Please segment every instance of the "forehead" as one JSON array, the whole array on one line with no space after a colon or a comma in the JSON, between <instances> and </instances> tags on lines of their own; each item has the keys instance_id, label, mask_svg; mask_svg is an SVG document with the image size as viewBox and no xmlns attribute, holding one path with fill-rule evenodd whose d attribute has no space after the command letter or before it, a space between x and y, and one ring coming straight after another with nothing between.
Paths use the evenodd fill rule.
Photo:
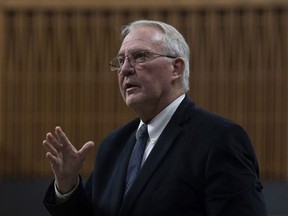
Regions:
<instances>
[{"instance_id":1,"label":"forehead","mask_svg":"<svg viewBox=\"0 0 288 216\"><path fill-rule=\"evenodd\" d=\"M162 49L163 45L163 32L159 29L155 27L145 26L141 26L133 29L127 35L124 39L120 48L119 53L125 53L131 50L136 49L145 49L152 50L156 51Z\"/></svg>"}]
</instances>

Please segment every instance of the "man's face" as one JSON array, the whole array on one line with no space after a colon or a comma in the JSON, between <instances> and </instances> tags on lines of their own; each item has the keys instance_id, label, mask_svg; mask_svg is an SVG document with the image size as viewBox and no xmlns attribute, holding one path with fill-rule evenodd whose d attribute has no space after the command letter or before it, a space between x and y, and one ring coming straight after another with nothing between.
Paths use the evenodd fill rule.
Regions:
<instances>
[{"instance_id":1,"label":"man's face","mask_svg":"<svg viewBox=\"0 0 288 216\"><path fill-rule=\"evenodd\" d=\"M155 110L160 109L160 111L168 103L171 91L171 87L173 67L173 59L165 57L155 57L155 54L154 57L148 58L149 60L142 63L136 64L131 63L131 57L130 61L126 58L123 66L121 70L118 74L118 80L120 91L125 102L130 107L135 111L155 112ZM124 39L119 51L118 55L123 56L133 56L138 57L136 51L141 51L145 50L152 53L165 54L163 50L162 40L163 34L160 30L150 27L139 27L132 30Z\"/></svg>"}]
</instances>

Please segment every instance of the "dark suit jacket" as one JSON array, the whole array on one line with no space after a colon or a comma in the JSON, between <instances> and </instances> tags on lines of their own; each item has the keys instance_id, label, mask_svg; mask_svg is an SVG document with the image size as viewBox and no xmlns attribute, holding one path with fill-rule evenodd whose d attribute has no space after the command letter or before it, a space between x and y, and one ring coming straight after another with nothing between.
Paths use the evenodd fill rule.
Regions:
<instances>
[{"instance_id":1,"label":"dark suit jacket","mask_svg":"<svg viewBox=\"0 0 288 216\"><path fill-rule=\"evenodd\" d=\"M52 182L45 196L44 203L52 215L119 216L241 216L267 216L262 193L262 186L258 177L258 167L256 157L250 141L244 130L236 124L219 116L209 113L199 108L186 96L185 98L160 136L154 148L145 162L137 178L129 191L124 198L125 179L128 162L135 140L135 132L139 123L139 119L134 120L111 134L102 142L97 155L95 169L83 187L81 183L67 203L55 204L55 194Z\"/></svg>"}]
</instances>

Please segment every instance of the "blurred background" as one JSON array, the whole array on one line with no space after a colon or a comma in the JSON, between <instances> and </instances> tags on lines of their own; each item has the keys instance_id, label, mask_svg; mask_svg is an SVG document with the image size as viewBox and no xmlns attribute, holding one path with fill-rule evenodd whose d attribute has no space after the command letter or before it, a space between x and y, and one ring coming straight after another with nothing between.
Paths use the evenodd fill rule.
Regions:
<instances>
[{"instance_id":1,"label":"blurred background","mask_svg":"<svg viewBox=\"0 0 288 216\"><path fill-rule=\"evenodd\" d=\"M4 216L9 215L48 215L42 204L42 200L46 189L53 176L42 145L45 135L59 125L63 128L73 144L78 148L89 140L95 141L94 153L89 155L82 171L84 178L88 176L93 168L99 142L110 132L135 117L131 110L126 107L118 91L116 74L109 71L108 65L110 58L117 54L120 44L119 35L121 27L136 19L155 19L172 24L184 35L191 49L191 89L189 94L201 107L229 118L241 124L247 131L254 145L259 163L269 215L278 216L288 215L288 82L288 0L282 0L147 0L140 2L129 0L0 0L0 204L0 214Z\"/></svg>"}]
</instances>

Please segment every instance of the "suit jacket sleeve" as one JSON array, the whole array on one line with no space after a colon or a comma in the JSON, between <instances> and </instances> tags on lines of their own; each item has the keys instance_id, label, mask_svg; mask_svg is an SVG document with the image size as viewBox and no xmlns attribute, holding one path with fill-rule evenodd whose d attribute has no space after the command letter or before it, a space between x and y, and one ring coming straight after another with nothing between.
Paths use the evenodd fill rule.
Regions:
<instances>
[{"instance_id":1,"label":"suit jacket sleeve","mask_svg":"<svg viewBox=\"0 0 288 216\"><path fill-rule=\"evenodd\" d=\"M54 181L51 183L45 195L44 200L44 204L52 216L64 216L62 215L76 216L83 215L88 216L92 216L92 207L91 200L89 197L89 190L85 190L83 186L82 180L80 177L80 181L78 186L72 195L68 199L68 200L60 204L56 202L56 196L54 186Z\"/></svg>"},{"instance_id":2,"label":"suit jacket sleeve","mask_svg":"<svg viewBox=\"0 0 288 216\"><path fill-rule=\"evenodd\" d=\"M259 172L256 157L251 143L245 131L239 126L234 125L225 128L215 137L214 142L209 150L205 173L206 175L206 186L205 193L207 214L211 216L267 216L264 199L262 193L262 186L259 180Z\"/></svg>"}]
</instances>

